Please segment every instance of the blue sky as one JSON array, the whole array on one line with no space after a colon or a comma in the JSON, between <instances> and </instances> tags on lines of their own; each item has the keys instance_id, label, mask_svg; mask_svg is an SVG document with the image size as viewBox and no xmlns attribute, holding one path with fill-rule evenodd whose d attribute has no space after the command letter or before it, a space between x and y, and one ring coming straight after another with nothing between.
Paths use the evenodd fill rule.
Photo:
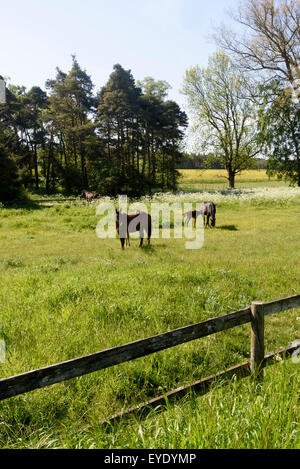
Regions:
<instances>
[{"instance_id":1,"label":"blue sky","mask_svg":"<svg viewBox=\"0 0 300 469\"><path fill-rule=\"evenodd\" d=\"M126 69L130 69L136 81L150 75L157 80L165 80L173 87L168 96L183 106L184 98L179 92L186 69L196 64L206 66L208 56L216 50L216 46L210 37L214 27L223 22L229 23L228 8L237 6L239 0L4 0L0 7L0 75L9 76L12 84L25 85L28 89L35 85L44 88L45 80L55 76L57 66L65 72L69 71L71 64L71 55L75 54L80 65L90 75L95 86L95 90L99 90L107 81L114 64L119 63Z\"/></svg>"}]
</instances>

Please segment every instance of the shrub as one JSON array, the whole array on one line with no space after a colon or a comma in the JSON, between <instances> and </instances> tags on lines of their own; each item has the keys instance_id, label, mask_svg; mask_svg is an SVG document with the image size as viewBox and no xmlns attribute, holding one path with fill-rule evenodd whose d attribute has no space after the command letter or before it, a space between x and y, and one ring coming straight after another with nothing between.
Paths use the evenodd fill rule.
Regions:
<instances>
[{"instance_id":1,"label":"shrub","mask_svg":"<svg viewBox=\"0 0 300 469\"><path fill-rule=\"evenodd\" d=\"M0 144L0 200L5 201L9 201L19 199L24 196L22 183L21 178L18 172L17 166L12 155L8 152L4 145Z\"/></svg>"}]
</instances>

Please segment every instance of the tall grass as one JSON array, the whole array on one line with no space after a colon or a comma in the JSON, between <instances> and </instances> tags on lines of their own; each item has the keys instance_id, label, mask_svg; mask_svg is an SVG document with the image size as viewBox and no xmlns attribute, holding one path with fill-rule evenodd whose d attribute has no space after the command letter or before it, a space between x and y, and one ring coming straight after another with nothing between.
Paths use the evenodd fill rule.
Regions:
<instances>
[{"instance_id":1,"label":"tall grass","mask_svg":"<svg viewBox=\"0 0 300 469\"><path fill-rule=\"evenodd\" d=\"M199 170L192 169L188 170L180 170L179 190L192 190L196 191L207 190L217 190L226 189L228 186L228 182L226 178L227 174L226 170L218 169ZM270 177L266 174L266 170L246 170L237 175L235 179L235 187L239 189L269 187L284 187L289 186L287 182L276 177Z\"/></svg>"},{"instance_id":2,"label":"tall grass","mask_svg":"<svg viewBox=\"0 0 300 469\"><path fill-rule=\"evenodd\" d=\"M206 230L204 248L194 251L186 251L184 239L153 239L150 248L138 249L138 240L132 240L130 248L122 252L118 239L101 240L94 234L98 219L95 206L80 202L66 204L40 205L34 209L0 208L0 338L6 344L6 362L0 365L0 377L6 377L160 333L246 307L254 300L266 301L299 293L299 241L300 223L298 194L289 188L268 198L258 193L238 198L224 194L210 194L217 199L217 227L212 230ZM298 365L283 362L268 368L262 390L258 389L247 379L240 383L232 382L223 388L218 386L205 397L193 397L172 405L162 414L152 413L146 418L120 423L108 429L100 425L101 419L125 408L245 360L249 355L249 327L246 325L108 369L0 402L0 446L11 448L38 447L52 448L183 447L296 447L299 443L297 430L298 412L296 405ZM266 350L271 351L288 344L299 336L299 309L266 318ZM171 201L174 195L158 195L156 199ZM203 194L192 194L188 200L201 200ZM178 194L176 200L183 200L183 194Z\"/></svg>"},{"instance_id":3,"label":"tall grass","mask_svg":"<svg viewBox=\"0 0 300 469\"><path fill-rule=\"evenodd\" d=\"M249 449L284 448L299 448L299 434L297 422L299 415L298 403L299 377L296 366L291 363L283 361L278 365L266 370L264 383L261 385L253 383L250 378L243 381L232 380L227 383L216 383L213 390L204 396L198 397L193 394L176 404L167 403L167 411L158 416L154 411L142 422L132 419L126 437L131 440L131 445L136 448L171 448L201 449L214 448L218 449L239 448ZM111 432L120 446L126 443L119 427L114 427ZM97 442L100 447L102 442Z\"/></svg>"}]
</instances>

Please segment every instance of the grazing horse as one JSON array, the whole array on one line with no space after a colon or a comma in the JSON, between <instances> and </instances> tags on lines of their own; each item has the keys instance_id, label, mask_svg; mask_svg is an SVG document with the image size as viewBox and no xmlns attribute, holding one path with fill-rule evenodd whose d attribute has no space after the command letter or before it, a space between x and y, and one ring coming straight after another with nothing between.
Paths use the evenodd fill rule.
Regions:
<instances>
[{"instance_id":1,"label":"grazing horse","mask_svg":"<svg viewBox=\"0 0 300 469\"><path fill-rule=\"evenodd\" d=\"M193 218L193 224L195 227L197 216L202 215L203 216L203 220L204 226L209 226L209 220L211 217L211 227L215 227L215 221L216 207L214 203L205 201L207 202L203 202L201 206L201 210L195 210L184 213L184 217L186 215L185 226L187 226L191 218ZM205 215L206 217L206 224L205 221Z\"/></svg>"},{"instance_id":2,"label":"grazing horse","mask_svg":"<svg viewBox=\"0 0 300 469\"><path fill-rule=\"evenodd\" d=\"M185 225L186 226L188 226L188 224L191 218L193 219L193 225L195 228L196 222L196 220L199 215L202 215L203 217L203 213L202 211L192 210L194 211L189 211L184 213L184 216L186 216Z\"/></svg>"},{"instance_id":3,"label":"grazing horse","mask_svg":"<svg viewBox=\"0 0 300 469\"><path fill-rule=\"evenodd\" d=\"M204 201L206 202L203 202L201 207L201 211L203 211L203 215L204 225L205 223L205 215L206 217L206 226L209 226L209 220L211 217L211 227L213 227L215 226L216 218L216 205L212 202Z\"/></svg>"},{"instance_id":4,"label":"grazing horse","mask_svg":"<svg viewBox=\"0 0 300 469\"><path fill-rule=\"evenodd\" d=\"M128 214L120 212L116 208L116 229L120 237L122 249L124 249L124 245L126 240L126 245L130 246L129 233L140 231L140 241L139 248L143 245L144 232L146 232L148 240L148 245L150 245L150 241L152 228L152 223L151 216L145 212L137 212L133 214Z\"/></svg>"},{"instance_id":5,"label":"grazing horse","mask_svg":"<svg viewBox=\"0 0 300 469\"><path fill-rule=\"evenodd\" d=\"M100 197L100 194L96 193L92 193L85 190L83 190L81 196L81 197L86 199L89 202Z\"/></svg>"}]
</instances>

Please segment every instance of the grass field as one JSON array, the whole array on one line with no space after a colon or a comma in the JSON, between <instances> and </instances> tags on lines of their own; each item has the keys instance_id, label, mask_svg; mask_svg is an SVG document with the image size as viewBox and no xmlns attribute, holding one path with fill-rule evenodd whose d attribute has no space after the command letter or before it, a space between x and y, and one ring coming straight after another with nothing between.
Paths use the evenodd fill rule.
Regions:
<instances>
[{"instance_id":1,"label":"grass field","mask_svg":"<svg viewBox=\"0 0 300 469\"><path fill-rule=\"evenodd\" d=\"M227 174L226 170L218 169L220 170L180 170L181 178L179 184L179 189L187 191L216 190L226 189L228 186L228 182L226 178ZM235 187L239 189L269 187L285 187L289 184L286 181L277 179L277 177L268 177L265 170L246 170L236 176Z\"/></svg>"},{"instance_id":2,"label":"grass field","mask_svg":"<svg viewBox=\"0 0 300 469\"><path fill-rule=\"evenodd\" d=\"M0 364L0 377L6 377L129 342L244 308L254 300L267 301L299 293L300 189L276 188L169 195L156 195L155 200L197 202L209 198L217 203L217 228L206 230L204 248L197 250L186 250L184 239L153 239L150 248L138 249L138 240L132 240L130 248L121 251L119 239L102 240L96 237L95 229L98 219L95 205L81 202L37 205L33 207L0 208L0 339L6 344L6 361ZM223 387L217 385L206 397L189 396L179 402L168 405L167 411L160 414L153 410L145 419L136 417L108 428L99 424L102 418L167 391L217 372L249 358L250 325L245 325L124 364L0 402L0 448L299 448L299 409L297 400L299 389L299 365L284 359L266 370L266 378L261 387L253 384L248 378L240 382L233 380ZM266 351L272 351L299 338L300 310L296 309L266 318L265 338Z\"/></svg>"}]
</instances>

